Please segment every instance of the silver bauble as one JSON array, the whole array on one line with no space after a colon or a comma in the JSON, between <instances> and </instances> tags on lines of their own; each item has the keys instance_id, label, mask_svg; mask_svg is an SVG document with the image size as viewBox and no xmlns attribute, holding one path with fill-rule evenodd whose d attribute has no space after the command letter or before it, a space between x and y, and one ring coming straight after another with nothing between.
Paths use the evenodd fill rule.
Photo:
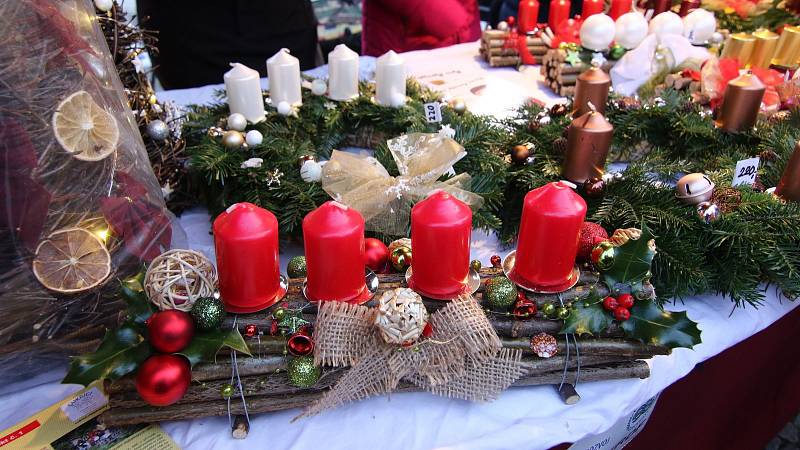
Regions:
<instances>
[{"instance_id":1,"label":"silver bauble","mask_svg":"<svg viewBox=\"0 0 800 450\"><path fill-rule=\"evenodd\" d=\"M247 145L251 146L255 146L260 145L263 141L263 137L262 133L257 130L251 130L246 133L245 137L245 141Z\"/></svg>"},{"instance_id":2,"label":"silver bauble","mask_svg":"<svg viewBox=\"0 0 800 450\"><path fill-rule=\"evenodd\" d=\"M320 181L322 174L322 166L317 161L311 160L306 160L302 165L300 169L300 175L303 181L310 183L311 182L316 182Z\"/></svg>"},{"instance_id":3,"label":"silver bauble","mask_svg":"<svg viewBox=\"0 0 800 450\"><path fill-rule=\"evenodd\" d=\"M169 134L169 128L165 122L161 120L153 120L147 124L146 129L148 136L152 139L156 141L162 141L168 138Z\"/></svg>"},{"instance_id":4,"label":"silver bauble","mask_svg":"<svg viewBox=\"0 0 800 450\"><path fill-rule=\"evenodd\" d=\"M705 174L699 173L691 173L680 178L675 187L675 196L684 203L692 205L696 205L700 203L709 201L713 195L714 183Z\"/></svg>"},{"instance_id":5,"label":"silver bauble","mask_svg":"<svg viewBox=\"0 0 800 450\"><path fill-rule=\"evenodd\" d=\"M324 79L314 79L311 84L311 90L314 95L321 96L326 94L327 90L327 85Z\"/></svg>"},{"instance_id":6,"label":"silver bauble","mask_svg":"<svg viewBox=\"0 0 800 450\"><path fill-rule=\"evenodd\" d=\"M247 120L243 114L239 113L233 113L228 116L227 121L227 128L230 130L240 131L244 131L247 125Z\"/></svg>"}]
</instances>

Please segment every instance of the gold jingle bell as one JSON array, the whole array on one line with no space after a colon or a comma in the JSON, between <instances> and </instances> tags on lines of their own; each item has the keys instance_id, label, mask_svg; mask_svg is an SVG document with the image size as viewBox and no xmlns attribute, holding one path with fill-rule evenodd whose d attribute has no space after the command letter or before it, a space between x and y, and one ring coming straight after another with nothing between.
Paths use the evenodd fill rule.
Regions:
<instances>
[{"instance_id":1,"label":"gold jingle bell","mask_svg":"<svg viewBox=\"0 0 800 450\"><path fill-rule=\"evenodd\" d=\"M684 203L692 205L696 205L700 203L709 201L711 199L715 185L705 174L699 173L691 173L680 178L675 188L675 196Z\"/></svg>"}]
</instances>

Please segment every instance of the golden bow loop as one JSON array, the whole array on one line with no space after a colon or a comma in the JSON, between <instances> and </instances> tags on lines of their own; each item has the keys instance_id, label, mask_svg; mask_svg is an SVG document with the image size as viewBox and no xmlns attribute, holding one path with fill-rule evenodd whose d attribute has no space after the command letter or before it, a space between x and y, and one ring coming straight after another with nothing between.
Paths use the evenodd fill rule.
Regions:
<instances>
[{"instance_id":1,"label":"golden bow loop","mask_svg":"<svg viewBox=\"0 0 800 450\"><path fill-rule=\"evenodd\" d=\"M365 219L367 230L393 235L407 235L411 206L435 190L442 189L464 202L474 209L478 209L482 203L482 197L469 191L470 175L463 173L442 181L438 181L457 162L467 154L464 148L453 139L430 133L410 133L388 141L388 147L398 168L400 175L396 177L391 176L376 158L334 150L330 159L323 167L321 183L324 190L334 199L359 211Z\"/></svg>"}]
</instances>

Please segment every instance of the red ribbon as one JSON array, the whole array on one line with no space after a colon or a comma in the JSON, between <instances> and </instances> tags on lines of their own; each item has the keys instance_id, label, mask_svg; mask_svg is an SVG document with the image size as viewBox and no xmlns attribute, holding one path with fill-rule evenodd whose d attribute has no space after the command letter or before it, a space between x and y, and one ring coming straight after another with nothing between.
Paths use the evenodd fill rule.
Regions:
<instances>
[{"instance_id":1,"label":"red ribbon","mask_svg":"<svg viewBox=\"0 0 800 450\"><path fill-rule=\"evenodd\" d=\"M502 49L515 49L521 60L521 64L528 65L535 65L536 61L535 57L530 52L527 45L527 35L518 33L517 29L515 28L510 31L509 36L505 39Z\"/></svg>"}]
</instances>

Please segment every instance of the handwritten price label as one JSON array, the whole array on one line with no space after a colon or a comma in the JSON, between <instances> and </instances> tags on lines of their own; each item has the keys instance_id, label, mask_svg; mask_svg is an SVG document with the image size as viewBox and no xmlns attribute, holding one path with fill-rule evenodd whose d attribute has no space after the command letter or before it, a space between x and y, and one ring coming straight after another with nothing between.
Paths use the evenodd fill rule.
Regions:
<instances>
[{"instance_id":1,"label":"handwritten price label","mask_svg":"<svg viewBox=\"0 0 800 450\"><path fill-rule=\"evenodd\" d=\"M738 161L734 173L732 182L732 186L747 185L752 186L755 181L760 160L757 156L753 158Z\"/></svg>"},{"instance_id":2,"label":"handwritten price label","mask_svg":"<svg viewBox=\"0 0 800 450\"><path fill-rule=\"evenodd\" d=\"M424 111L428 123L442 122L441 105L437 101L433 103L427 103L423 105Z\"/></svg>"}]
</instances>

